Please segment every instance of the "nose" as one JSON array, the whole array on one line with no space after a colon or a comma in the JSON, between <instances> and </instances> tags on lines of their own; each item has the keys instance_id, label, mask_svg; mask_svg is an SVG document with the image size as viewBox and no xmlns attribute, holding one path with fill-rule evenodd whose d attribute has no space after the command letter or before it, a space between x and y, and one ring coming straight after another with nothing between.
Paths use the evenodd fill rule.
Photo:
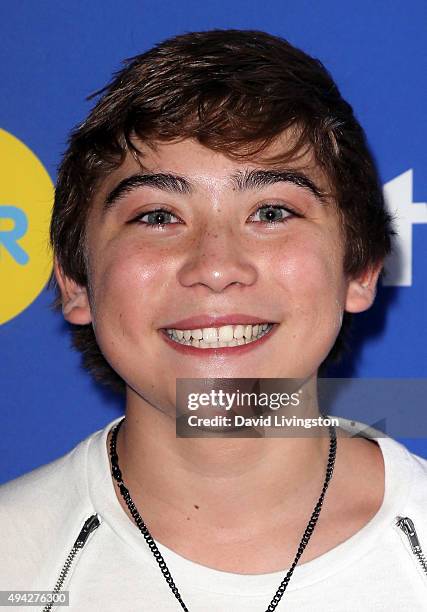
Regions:
<instances>
[{"instance_id":1,"label":"nose","mask_svg":"<svg viewBox=\"0 0 427 612\"><path fill-rule=\"evenodd\" d=\"M205 286L215 293L220 293L230 286L249 286L255 283L257 278L257 270L247 249L243 248L232 232L222 226L214 228L207 228L201 231L190 248L188 257L178 273L178 281L185 287Z\"/></svg>"}]
</instances>

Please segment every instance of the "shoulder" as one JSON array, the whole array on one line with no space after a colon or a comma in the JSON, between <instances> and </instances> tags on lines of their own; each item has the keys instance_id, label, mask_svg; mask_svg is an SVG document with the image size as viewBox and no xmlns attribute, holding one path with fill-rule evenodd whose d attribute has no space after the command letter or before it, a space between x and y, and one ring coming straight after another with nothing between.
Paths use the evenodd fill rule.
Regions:
<instances>
[{"instance_id":1,"label":"shoulder","mask_svg":"<svg viewBox=\"0 0 427 612\"><path fill-rule=\"evenodd\" d=\"M84 469L86 461L86 453L90 437L77 445L69 452L55 460L39 467L23 475L0 486L0 513L11 512L15 515L29 510L33 512L39 508L50 505L63 504L66 500L74 495L79 496L83 493L80 481L74 477L80 469Z\"/></svg>"},{"instance_id":2,"label":"shoulder","mask_svg":"<svg viewBox=\"0 0 427 612\"><path fill-rule=\"evenodd\" d=\"M352 454L350 463L347 467L350 474L356 470L362 474L364 483L375 493L380 489L384 490L383 511L396 518L401 517L409 517L417 524L417 528L420 532L427 549L427 515L425 511L427 507L427 459L413 453L399 441L386 435L382 432L357 421L350 421L340 417L340 426L352 437L366 438L377 443L377 452L372 451L376 445L370 444L365 440L363 445L348 445L358 450L357 454Z\"/></svg>"},{"instance_id":3,"label":"shoulder","mask_svg":"<svg viewBox=\"0 0 427 612\"><path fill-rule=\"evenodd\" d=\"M409 487L408 503L422 510L427 520L427 516L425 513L427 506L427 459L413 453L399 443L394 440L388 442L393 448L398 444L399 450L403 448L402 452L409 467Z\"/></svg>"},{"instance_id":4,"label":"shoulder","mask_svg":"<svg viewBox=\"0 0 427 612\"><path fill-rule=\"evenodd\" d=\"M2 534L2 545L0 551L0 564L4 570L0 579L0 588L13 589L27 589L31 586L30 582L38 576L46 559L51 555L56 546L62 547L67 541L69 531L74 534L76 517L83 516L90 505L90 499L87 489L86 466L87 449L94 434L81 442L68 453L57 459L0 486L0 522Z\"/></svg>"},{"instance_id":5,"label":"shoulder","mask_svg":"<svg viewBox=\"0 0 427 612\"><path fill-rule=\"evenodd\" d=\"M399 532L398 525L402 518L409 518L415 526L417 536L423 551L427 551L427 459L410 452L404 445L392 438L383 438L378 440L382 450L384 458L387 464L386 477L386 486L388 491L387 502L394 511L394 528Z\"/></svg>"}]
</instances>

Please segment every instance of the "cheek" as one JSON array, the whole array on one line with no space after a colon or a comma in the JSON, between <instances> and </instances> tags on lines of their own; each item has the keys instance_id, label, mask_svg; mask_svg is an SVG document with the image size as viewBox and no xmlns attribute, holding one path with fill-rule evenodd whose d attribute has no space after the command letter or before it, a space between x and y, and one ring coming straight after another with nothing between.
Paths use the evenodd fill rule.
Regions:
<instances>
[{"instance_id":1,"label":"cheek","mask_svg":"<svg viewBox=\"0 0 427 612\"><path fill-rule=\"evenodd\" d=\"M293 313L312 326L316 324L332 328L338 332L341 326L345 295L345 282L343 272L343 256L340 244L335 244L330 240L326 240L323 233L311 232L309 236L303 237L289 244L289 248L278 253L276 257L276 278L285 301L285 312Z\"/></svg>"},{"instance_id":2,"label":"cheek","mask_svg":"<svg viewBox=\"0 0 427 612\"><path fill-rule=\"evenodd\" d=\"M94 287L95 317L96 332L102 335L113 337L113 335L141 337L141 329L148 324L155 311L153 304L158 301L161 292L166 283L161 282L165 275L164 260L157 251L155 257L146 250L131 248L125 249L117 247L109 250L104 259L99 262L95 276L97 285Z\"/></svg>"}]
</instances>

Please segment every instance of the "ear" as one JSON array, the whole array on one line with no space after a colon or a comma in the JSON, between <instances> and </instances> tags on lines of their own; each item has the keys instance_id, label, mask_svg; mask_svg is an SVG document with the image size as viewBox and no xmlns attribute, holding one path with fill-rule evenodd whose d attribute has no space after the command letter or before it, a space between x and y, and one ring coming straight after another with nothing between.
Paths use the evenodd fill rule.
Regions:
<instances>
[{"instance_id":1,"label":"ear","mask_svg":"<svg viewBox=\"0 0 427 612\"><path fill-rule=\"evenodd\" d=\"M58 263L55 256L54 263L54 273L61 292L62 300L62 311L65 319L71 323L82 325L91 323L92 319L90 306L86 288L79 285L73 280L67 277Z\"/></svg>"},{"instance_id":2,"label":"ear","mask_svg":"<svg viewBox=\"0 0 427 612\"><path fill-rule=\"evenodd\" d=\"M350 280L348 284L346 297L345 310L350 313L357 313L362 312L370 308L374 301L376 294L378 278L383 266L382 262L369 268L356 277Z\"/></svg>"}]
</instances>

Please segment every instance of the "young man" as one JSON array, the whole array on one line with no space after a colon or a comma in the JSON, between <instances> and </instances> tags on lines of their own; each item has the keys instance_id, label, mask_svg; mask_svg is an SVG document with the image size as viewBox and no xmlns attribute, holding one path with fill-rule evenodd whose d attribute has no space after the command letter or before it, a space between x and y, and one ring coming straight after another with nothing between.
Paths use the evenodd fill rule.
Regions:
<instances>
[{"instance_id":1,"label":"young man","mask_svg":"<svg viewBox=\"0 0 427 612\"><path fill-rule=\"evenodd\" d=\"M125 420L118 419L77 446L71 453L0 488L2 555L1 589L69 590L71 610L97 611L132 610L251 611L282 609L303 610L423 610L427 605L427 566L421 547L427 548L427 463L393 440L369 432L354 438L351 424L342 418L338 429L323 427L321 436L286 437L176 437L176 379L297 379L306 397L315 398L318 368L339 351L348 316L370 308L392 232L376 171L359 124L322 64L282 40L261 32L228 30L189 34L171 39L132 60L102 93L99 103L73 134L59 173L51 231L59 296L56 304L73 327L74 343L92 376L125 394ZM311 416L320 415L316 399L308 405Z\"/></svg>"}]
</instances>

